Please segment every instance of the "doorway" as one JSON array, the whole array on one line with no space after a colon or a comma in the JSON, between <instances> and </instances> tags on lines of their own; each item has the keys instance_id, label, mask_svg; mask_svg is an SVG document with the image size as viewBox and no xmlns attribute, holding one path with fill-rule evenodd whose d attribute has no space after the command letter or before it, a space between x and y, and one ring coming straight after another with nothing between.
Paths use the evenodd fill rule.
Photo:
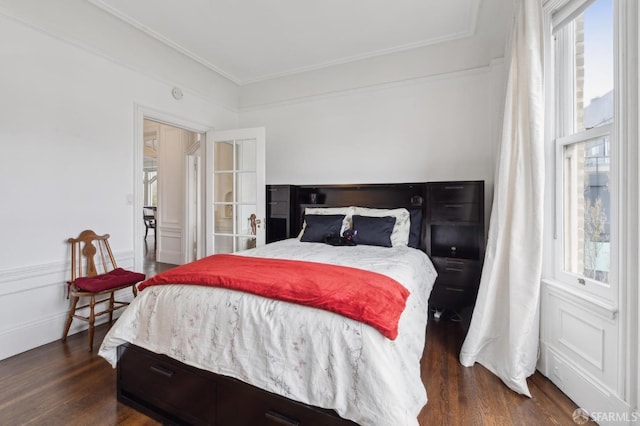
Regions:
<instances>
[{"instance_id":1,"label":"doorway","mask_svg":"<svg viewBox=\"0 0 640 426\"><path fill-rule=\"evenodd\" d=\"M199 166L200 144L204 134L178 126L144 117L143 121L142 160L143 178L141 204L144 227L144 255L143 270L149 276L174 266L194 260L198 253L197 245L199 241L198 234L200 230L200 189Z\"/></svg>"}]
</instances>

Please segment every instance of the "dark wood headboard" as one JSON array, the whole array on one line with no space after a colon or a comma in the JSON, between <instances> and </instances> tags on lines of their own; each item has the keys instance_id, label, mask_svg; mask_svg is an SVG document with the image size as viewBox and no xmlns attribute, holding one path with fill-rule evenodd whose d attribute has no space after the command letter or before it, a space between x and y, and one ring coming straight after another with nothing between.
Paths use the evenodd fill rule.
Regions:
<instances>
[{"instance_id":1,"label":"dark wood headboard","mask_svg":"<svg viewBox=\"0 0 640 426\"><path fill-rule=\"evenodd\" d=\"M296 186L294 206L294 223L299 231L302 226L305 207L330 207L357 206L375 208L396 208L421 209L423 220L421 244L422 250L426 248L425 240L426 232L425 228L426 208L426 183L393 183L389 184L364 184L342 185L306 185Z\"/></svg>"}]
</instances>

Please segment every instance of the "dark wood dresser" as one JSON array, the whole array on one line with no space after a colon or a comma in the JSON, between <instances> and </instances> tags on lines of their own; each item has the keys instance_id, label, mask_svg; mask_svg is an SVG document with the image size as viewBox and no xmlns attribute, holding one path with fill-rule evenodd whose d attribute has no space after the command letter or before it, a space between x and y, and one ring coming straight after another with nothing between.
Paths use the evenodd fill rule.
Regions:
<instances>
[{"instance_id":1,"label":"dark wood dresser","mask_svg":"<svg viewBox=\"0 0 640 426\"><path fill-rule=\"evenodd\" d=\"M431 182L427 184L427 227L426 232L427 254L431 257L438 274L429 302L430 307L435 310L435 315L437 319L444 310L458 311L475 303L480 279L485 249L484 198L484 181L453 181L451 182Z\"/></svg>"}]
</instances>

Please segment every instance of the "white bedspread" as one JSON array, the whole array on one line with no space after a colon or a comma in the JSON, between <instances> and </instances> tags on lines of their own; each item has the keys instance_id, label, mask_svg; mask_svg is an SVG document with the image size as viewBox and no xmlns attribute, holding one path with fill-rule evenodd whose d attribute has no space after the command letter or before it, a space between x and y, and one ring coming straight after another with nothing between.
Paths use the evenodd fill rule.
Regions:
<instances>
[{"instance_id":1,"label":"white bedspread","mask_svg":"<svg viewBox=\"0 0 640 426\"><path fill-rule=\"evenodd\" d=\"M165 354L186 364L238 379L280 395L312 405L335 410L339 415L363 425L381 426L418 425L417 416L427 400L420 373L420 359L424 348L429 296L436 274L427 256L421 251L406 247L383 248L371 246L335 247L319 243L302 243L294 238L238 253L244 255L306 260L352 266L381 273L395 279L410 290L407 306L400 319L398 337L392 342L372 327L327 311L306 307L231 290L189 285L152 286L141 292L116 322L103 341L98 353L115 367L117 360L116 347L127 341L157 353Z\"/></svg>"}]
</instances>

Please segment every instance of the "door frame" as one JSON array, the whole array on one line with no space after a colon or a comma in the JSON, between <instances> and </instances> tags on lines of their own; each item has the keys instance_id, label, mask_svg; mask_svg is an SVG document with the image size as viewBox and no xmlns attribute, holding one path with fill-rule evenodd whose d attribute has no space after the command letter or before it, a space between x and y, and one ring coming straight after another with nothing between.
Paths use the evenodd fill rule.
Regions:
<instances>
[{"instance_id":1,"label":"door frame","mask_svg":"<svg viewBox=\"0 0 640 426\"><path fill-rule=\"evenodd\" d=\"M187 174L186 179L185 218L186 234L184 240L184 262L187 263L198 259L202 256L203 248L203 243L202 236L204 233L202 219L203 174L202 169L202 146L203 140L199 140L191 149L187 151L185 157ZM191 232L194 227L197 229L195 235Z\"/></svg>"},{"instance_id":2,"label":"door frame","mask_svg":"<svg viewBox=\"0 0 640 426\"><path fill-rule=\"evenodd\" d=\"M168 112L163 111L138 103L134 103L134 117L133 128L134 132L133 143L133 156L134 160L133 171L133 209L134 261L134 269L137 271L143 271L144 248L144 225L141 219L143 214L143 189L141 184L143 173L143 166L144 120L147 119L171 126L198 133L206 134L207 131L214 129L213 125L196 122ZM202 242L203 234L199 236Z\"/></svg>"}]
</instances>

